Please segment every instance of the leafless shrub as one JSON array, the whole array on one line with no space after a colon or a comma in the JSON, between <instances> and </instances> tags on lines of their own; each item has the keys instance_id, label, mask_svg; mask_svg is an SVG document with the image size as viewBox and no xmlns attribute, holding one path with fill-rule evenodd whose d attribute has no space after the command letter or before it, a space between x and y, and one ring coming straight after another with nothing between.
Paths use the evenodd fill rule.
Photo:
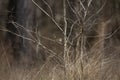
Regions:
<instances>
[{"instance_id":1,"label":"leafless shrub","mask_svg":"<svg viewBox=\"0 0 120 80\"><path fill-rule=\"evenodd\" d=\"M56 26L59 30L62 36L57 40L50 38L47 36L42 35L40 31L36 28L35 31L30 31L16 23L12 23L18 27L22 27L31 36L30 38L19 35L12 32L10 32L16 35L34 43L34 45L33 45L37 55L41 55L40 51L43 50L44 55L46 52L45 59L42 65L33 68L29 70L25 69L25 70L18 69L14 70L12 68L9 76L9 80L119 80L120 78L120 70L119 68L120 64L118 59L113 58L113 53L111 58L109 55L109 57L105 55L106 51L106 49L110 49L111 48L105 46L105 40L111 37L117 30L115 30L112 34L106 33L108 24L112 21L111 19L107 20L104 21L104 17L100 17L100 14L106 4L106 0L105 0L104 4L100 5L96 8L94 9L93 5L91 4L94 4L94 0L79 0L77 1L75 6L72 5L69 0L64 0L63 3L63 14L62 18L63 26L60 25L56 20L53 15L53 13L49 3L43 0L46 5L50 10L50 14L45 10L34 0L32 0L33 4L37 7L51 19L51 20ZM67 12L67 7L69 7L75 16L75 20L72 20L68 17ZM89 35L89 30L93 29L94 28L96 32L96 35L94 36ZM94 38L94 40L92 44L90 43L89 38L90 37ZM90 46L89 47L86 45L90 44ZM73 24L68 24L71 22ZM91 11L91 10L95 10L96 11Z\"/></svg>"}]
</instances>

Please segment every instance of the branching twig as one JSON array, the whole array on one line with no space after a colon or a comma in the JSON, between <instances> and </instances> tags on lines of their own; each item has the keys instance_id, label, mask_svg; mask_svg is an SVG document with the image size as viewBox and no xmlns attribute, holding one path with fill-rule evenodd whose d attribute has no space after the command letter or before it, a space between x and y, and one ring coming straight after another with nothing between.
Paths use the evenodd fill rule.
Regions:
<instances>
[{"instance_id":1,"label":"branching twig","mask_svg":"<svg viewBox=\"0 0 120 80\"><path fill-rule=\"evenodd\" d=\"M52 20L55 24L62 32L64 35L64 32L60 25L59 25L53 17L48 14L50 13L48 13L41 7L33 0L32 1L34 4L35 5L44 13Z\"/></svg>"}]
</instances>

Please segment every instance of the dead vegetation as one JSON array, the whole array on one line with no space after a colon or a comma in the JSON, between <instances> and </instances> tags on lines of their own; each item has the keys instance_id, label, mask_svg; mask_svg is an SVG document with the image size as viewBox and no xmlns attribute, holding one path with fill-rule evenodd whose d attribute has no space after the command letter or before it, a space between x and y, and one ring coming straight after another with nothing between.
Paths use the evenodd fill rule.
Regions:
<instances>
[{"instance_id":1,"label":"dead vegetation","mask_svg":"<svg viewBox=\"0 0 120 80\"><path fill-rule=\"evenodd\" d=\"M78 0L74 5L74 6L71 4L69 0L64 0L62 4L64 4L62 6L63 10L62 17L60 16L61 22L62 20L61 24L55 19L52 13L52 10L49 4L45 1L42 2L50 9L50 13L40 6L38 2L34 0L32 0L32 3L40 10L45 14L48 16L51 21L49 25L41 28L34 28L34 31L32 31L27 28L23 26L18 26L20 25L16 22L12 22L16 24L17 24L16 28L23 28L26 32L27 36L28 34L32 37L27 37L13 32L9 32L11 33L18 37L30 42L32 47L31 49L33 49L30 55L26 56L22 56L22 57L19 61L13 57L12 52L13 54L13 48L10 43L9 45L3 41L0 42L0 80L120 80L120 51L120 47L119 42L120 44L119 35L119 25L115 26L113 25L115 24L119 21L117 17L115 17L116 12L112 16L112 12L108 16L107 14L109 13L105 13L106 8L113 6L112 4L109 4L113 1L108 2L107 0L104 2L102 1L100 5L95 8L93 4L97 4L95 0ZM71 18L71 14L77 16L73 18ZM8 32L9 30L1 29L3 30L1 31ZM68 9L72 10L70 11L66 10ZM111 9L110 10L108 9L109 12L111 12ZM72 12L73 13L68 13L68 12Z\"/></svg>"}]
</instances>

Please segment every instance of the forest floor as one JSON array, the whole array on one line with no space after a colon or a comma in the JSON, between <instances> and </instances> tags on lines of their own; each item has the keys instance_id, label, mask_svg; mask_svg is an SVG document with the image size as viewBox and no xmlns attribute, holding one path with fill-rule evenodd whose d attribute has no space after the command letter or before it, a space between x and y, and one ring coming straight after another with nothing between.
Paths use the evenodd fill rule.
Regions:
<instances>
[{"instance_id":1,"label":"forest floor","mask_svg":"<svg viewBox=\"0 0 120 80\"><path fill-rule=\"evenodd\" d=\"M101 57L101 54L94 54L89 58L81 60L79 57L76 61L77 62L69 62L64 65L63 64L59 64L55 63L54 65L55 60L49 60L53 58L48 57L48 59L41 65L31 66L33 67L27 68L15 66L11 66L10 63L10 57L8 57L7 52L8 51L10 52L9 48L5 50L4 51L4 47L2 51L1 49L0 61L0 80L120 80L120 64L119 59L111 57L112 58L105 58ZM84 62L81 62L82 61Z\"/></svg>"}]
</instances>

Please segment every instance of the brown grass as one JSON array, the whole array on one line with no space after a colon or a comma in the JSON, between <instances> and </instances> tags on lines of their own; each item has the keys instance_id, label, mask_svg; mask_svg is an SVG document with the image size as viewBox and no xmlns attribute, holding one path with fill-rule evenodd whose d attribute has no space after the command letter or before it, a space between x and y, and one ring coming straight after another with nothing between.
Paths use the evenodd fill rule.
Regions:
<instances>
[{"instance_id":1,"label":"brown grass","mask_svg":"<svg viewBox=\"0 0 120 80\"><path fill-rule=\"evenodd\" d=\"M81 58L77 58L74 62L73 59L71 63L70 60L66 65L65 67L64 64L59 64L53 62L56 62L54 58L53 60L53 57L48 56L46 61L42 65L29 68L22 68L10 65L11 58L9 57L8 52L10 52L9 48L5 48L5 50L3 46L2 45L0 52L1 50L0 63L0 80L120 80L120 64L119 59L117 59L110 57L103 57L101 51L96 51L99 53L91 53L92 55L84 55L82 62L81 63ZM90 52L88 53L90 54ZM64 61L62 62L64 63Z\"/></svg>"}]
</instances>

